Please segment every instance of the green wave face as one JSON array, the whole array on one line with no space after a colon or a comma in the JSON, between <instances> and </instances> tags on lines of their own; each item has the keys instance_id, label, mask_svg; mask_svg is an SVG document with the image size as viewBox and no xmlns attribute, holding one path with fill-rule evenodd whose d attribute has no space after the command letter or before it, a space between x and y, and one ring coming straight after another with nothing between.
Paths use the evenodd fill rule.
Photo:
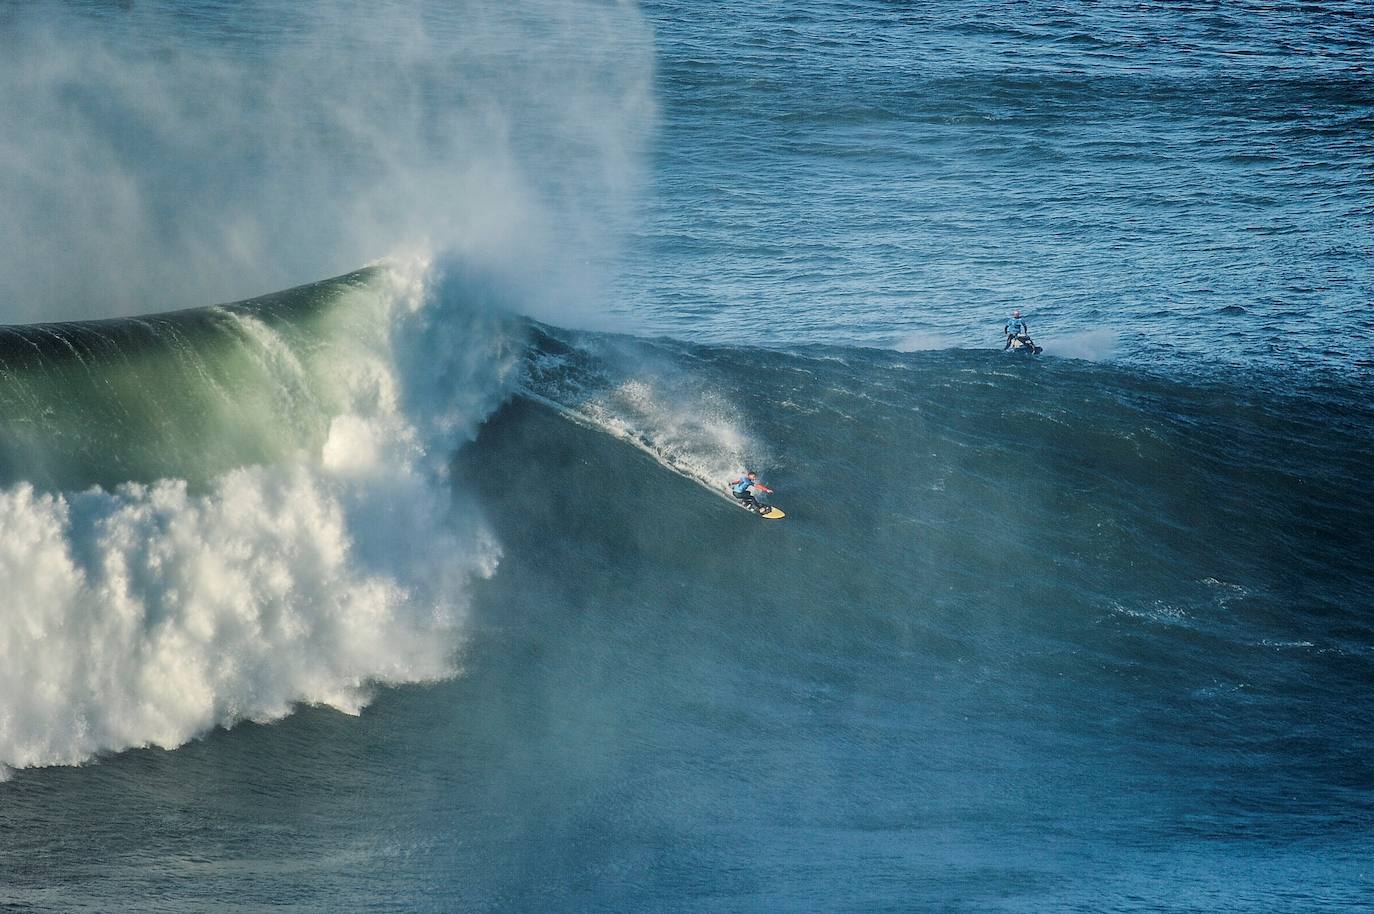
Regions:
<instances>
[{"instance_id":1,"label":"green wave face","mask_svg":"<svg viewBox=\"0 0 1374 914\"><path fill-rule=\"evenodd\" d=\"M501 402L522 347L521 327L482 303L479 286L416 258L250 301L126 320L10 327L0 330L0 575L7 591L0 617L0 769L79 763L100 752L144 745L178 746L215 726L283 717L298 701L358 712L377 684L432 680L454 674L472 580L493 573L500 549L440 463Z\"/></svg>"},{"instance_id":2,"label":"green wave face","mask_svg":"<svg viewBox=\"0 0 1374 914\"><path fill-rule=\"evenodd\" d=\"M0 485L23 480L62 490L175 477L196 485L238 465L275 462L301 450L318 451L343 400L339 366L355 366L383 353L388 341L376 268L242 302L128 319L0 327Z\"/></svg>"}]
</instances>

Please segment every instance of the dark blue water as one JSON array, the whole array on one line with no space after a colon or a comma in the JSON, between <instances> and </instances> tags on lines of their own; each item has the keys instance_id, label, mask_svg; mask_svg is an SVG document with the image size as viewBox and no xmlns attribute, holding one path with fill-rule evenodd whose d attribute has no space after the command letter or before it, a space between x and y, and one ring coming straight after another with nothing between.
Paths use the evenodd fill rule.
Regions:
<instances>
[{"instance_id":1,"label":"dark blue water","mask_svg":"<svg viewBox=\"0 0 1374 914\"><path fill-rule=\"evenodd\" d=\"M45 223L39 234L4 216L0 314L10 323L126 314L245 297L400 252L397 263L253 302L138 320L3 328L0 338L0 909L20 911L1352 911L1374 899L1374 529L1365 503L1374 457L1369 343L1374 28L1362 5L1021 5L778 4L236 7L207 2L0 10L0 106L34 154L0 158L0 198ZM788 518L767 522L729 505L722 483L745 466L759 470ZM1022 307L1046 356L1023 360L996 352L1007 309Z\"/></svg>"},{"instance_id":2,"label":"dark blue water","mask_svg":"<svg viewBox=\"0 0 1374 914\"><path fill-rule=\"evenodd\" d=\"M1366 377L1370 346L1359 332L1374 296L1369 170L1374 154L1370 52L1374 28L1363 4L946 4L925 11L885 3L757 4L710 4L694 15L672 4L645 9L655 28L663 118L653 152L653 194L623 282L628 312L678 332L758 342L796 338L928 348L995 345L1004 313L1019 306L1051 349L1189 369L1223 362L1271 372L1300 364Z\"/></svg>"}]
</instances>

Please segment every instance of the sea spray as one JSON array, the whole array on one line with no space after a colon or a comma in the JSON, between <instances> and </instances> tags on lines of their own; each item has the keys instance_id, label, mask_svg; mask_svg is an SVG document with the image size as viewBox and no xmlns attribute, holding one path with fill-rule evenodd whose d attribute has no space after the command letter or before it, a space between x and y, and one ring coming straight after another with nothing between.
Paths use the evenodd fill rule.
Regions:
<instances>
[{"instance_id":1,"label":"sea spray","mask_svg":"<svg viewBox=\"0 0 1374 914\"><path fill-rule=\"evenodd\" d=\"M721 494L725 483L746 467L771 458L766 444L749 432L736 400L675 363L681 355L672 344L583 334L541 326L520 379L520 392L553 408L574 421L612 435L635 446L671 470Z\"/></svg>"},{"instance_id":2,"label":"sea spray","mask_svg":"<svg viewBox=\"0 0 1374 914\"><path fill-rule=\"evenodd\" d=\"M912 352L961 348L962 339L952 334L927 331L911 331L902 335L893 342L892 347L900 352Z\"/></svg>"},{"instance_id":3,"label":"sea spray","mask_svg":"<svg viewBox=\"0 0 1374 914\"><path fill-rule=\"evenodd\" d=\"M5 128L0 143L0 321L28 321L117 316L252 295L341 272L388 253L426 246L540 275L530 306L566 316L576 286L590 302L639 187L640 154L654 118L651 33L634 4L541 0L499 5L468 0L251 2L237 8L158 3L72 4L41 0L0 9L0 93Z\"/></svg>"},{"instance_id":4,"label":"sea spray","mask_svg":"<svg viewBox=\"0 0 1374 914\"><path fill-rule=\"evenodd\" d=\"M1044 343L1046 353L1071 358L1076 358L1091 361L1103 361L1109 359L1116 353L1119 343L1119 334L1109 327L1068 333Z\"/></svg>"}]
</instances>

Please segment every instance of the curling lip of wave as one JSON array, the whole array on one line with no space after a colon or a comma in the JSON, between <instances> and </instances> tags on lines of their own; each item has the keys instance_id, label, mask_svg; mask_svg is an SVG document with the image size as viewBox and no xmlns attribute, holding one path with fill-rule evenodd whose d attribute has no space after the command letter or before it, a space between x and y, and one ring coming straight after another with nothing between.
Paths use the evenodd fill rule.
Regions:
<instances>
[{"instance_id":1,"label":"curling lip of wave","mask_svg":"<svg viewBox=\"0 0 1374 914\"><path fill-rule=\"evenodd\" d=\"M245 302L132 319L4 328L4 373L23 396L0 397L0 425L33 425L24 432L72 464L118 459L108 449L131 441L83 437L83 410L112 401L194 461L196 444L229 452L194 485L165 472L156 481L39 489L22 478L0 490L0 576L9 583L9 610L0 615L0 768L78 763L100 752L147 745L175 747L214 726L281 717L300 701L356 712L367 702L373 684L427 680L455 673L470 577L491 574L499 551L484 522L435 471L431 455L451 446L501 400L518 350L508 340L509 325L471 308L427 264L393 264ZM249 401L283 399L268 416L233 414L248 424L202 440L183 419L217 402L225 388ZM239 439L279 431L287 436L274 461L257 462ZM445 390L431 377L462 378L471 388L425 405L423 422L410 411ZM278 420L303 416L311 428L301 436ZM168 389L167 378L177 378L192 390Z\"/></svg>"}]
</instances>

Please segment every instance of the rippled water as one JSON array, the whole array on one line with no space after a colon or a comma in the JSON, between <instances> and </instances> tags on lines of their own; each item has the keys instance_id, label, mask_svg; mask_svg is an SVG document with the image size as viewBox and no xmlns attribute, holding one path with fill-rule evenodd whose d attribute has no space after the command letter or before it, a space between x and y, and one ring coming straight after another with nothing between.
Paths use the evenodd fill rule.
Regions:
<instances>
[{"instance_id":1,"label":"rippled water","mask_svg":"<svg viewBox=\"0 0 1374 914\"><path fill-rule=\"evenodd\" d=\"M1374 300L1374 213L1369 176L1374 160L1374 21L1360 2L1313 5L1128 3L979 5L954 3L915 12L900 4L713 4L647 6L655 27L662 115L645 226L627 258L623 307L659 329L720 339L840 341L904 347L995 346L1006 310L1019 306L1052 352L1190 367L1240 363L1260 370L1295 364L1366 377L1372 350L1359 328Z\"/></svg>"}]
</instances>

